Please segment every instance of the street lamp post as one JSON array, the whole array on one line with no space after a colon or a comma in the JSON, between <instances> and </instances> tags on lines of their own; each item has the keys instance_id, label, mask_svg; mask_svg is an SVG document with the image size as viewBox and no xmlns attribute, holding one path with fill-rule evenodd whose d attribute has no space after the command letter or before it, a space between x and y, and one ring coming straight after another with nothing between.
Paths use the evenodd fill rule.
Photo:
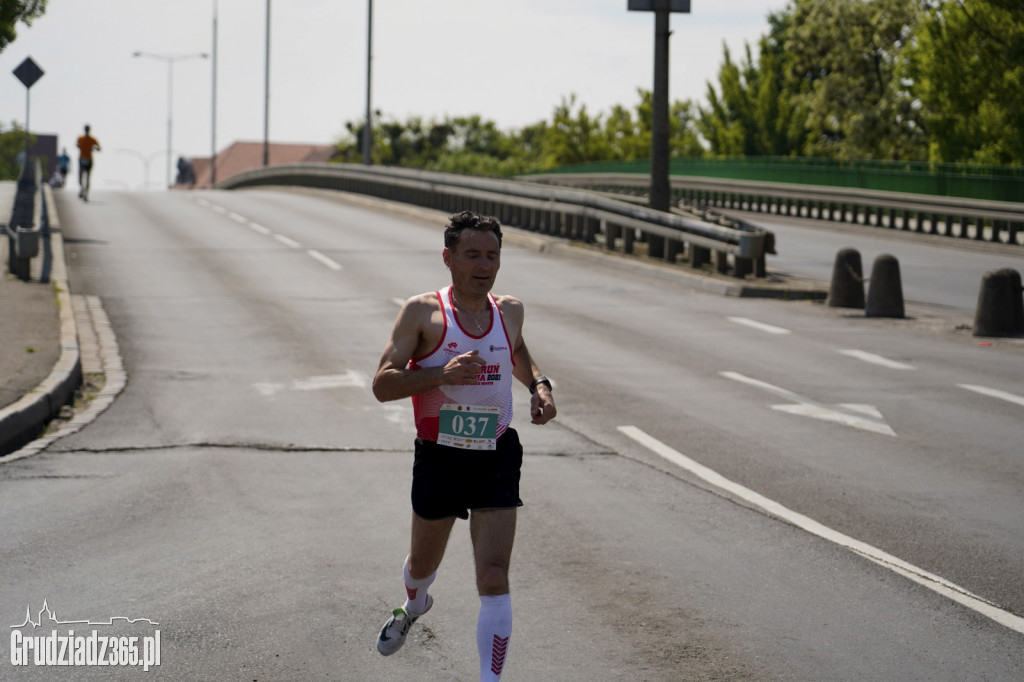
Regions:
<instances>
[{"instance_id":1,"label":"street lamp post","mask_svg":"<svg viewBox=\"0 0 1024 682\"><path fill-rule=\"evenodd\" d=\"M208 53L198 53L182 55L167 55L135 51L133 57L146 57L167 62L168 72L168 94L167 117L167 187L171 188L172 148L173 90L173 65L177 61L194 58L208 59Z\"/></svg>"},{"instance_id":2,"label":"street lamp post","mask_svg":"<svg viewBox=\"0 0 1024 682\"><path fill-rule=\"evenodd\" d=\"M218 54L217 50L218 32L218 11L217 0L214 0L213 7L212 44L211 110L211 146L210 169L210 189L216 185L217 177L216 169L217 155L216 135L217 131L217 76Z\"/></svg>"},{"instance_id":3,"label":"street lamp post","mask_svg":"<svg viewBox=\"0 0 1024 682\"><path fill-rule=\"evenodd\" d=\"M367 59L366 64L367 68L366 87L366 107L365 120L362 139L363 161L364 165L372 165L372 130L371 107L371 87L372 65L372 32L373 0L368 0L367 45Z\"/></svg>"},{"instance_id":4,"label":"street lamp post","mask_svg":"<svg viewBox=\"0 0 1024 682\"><path fill-rule=\"evenodd\" d=\"M142 162L144 171L144 181L141 187L144 191L149 189L150 181L150 165L155 159L161 155L169 153L164 150L157 151L147 156L141 152L133 149L116 149L115 152L123 154L132 154Z\"/></svg>"}]
</instances>

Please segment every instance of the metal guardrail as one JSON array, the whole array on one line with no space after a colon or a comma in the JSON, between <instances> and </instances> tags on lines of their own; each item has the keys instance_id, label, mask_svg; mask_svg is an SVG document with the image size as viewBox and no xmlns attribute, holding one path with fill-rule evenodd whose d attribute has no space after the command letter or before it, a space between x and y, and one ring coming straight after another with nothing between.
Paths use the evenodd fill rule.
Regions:
<instances>
[{"instance_id":1,"label":"metal guardrail","mask_svg":"<svg viewBox=\"0 0 1024 682\"><path fill-rule=\"evenodd\" d=\"M711 207L852 223L918 233L1014 245L1024 245L1024 203L1015 203L822 186L718 179L692 176L671 176L672 201L696 208ZM637 195L646 193L650 179L642 175L623 173L560 173L529 176L531 181Z\"/></svg>"},{"instance_id":2,"label":"metal guardrail","mask_svg":"<svg viewBox=\"0 0 1024 682\"><path fill-rule=\"evenodd\" d=\"M23 280L30 279L31 259L36 257L39 253L46 208L42 189L40 164L37 159L23 168L18 184L10 220L5 229L8 240L8 269L11 274Z\"/></svg>"},{"instance_id":3,"label":"metal guardrail","mask_svg":"<svg viewBox=\"0 0 1024 682\"><path fill-rule=\"evenodd\" d=\"M715 253L717 271L743 277L750 273L765 277L764 258L770 235L758 227L736 220L711 222L696 214L684 215L660 212L585 190L549 186L515 180L501 180L410 169L346 164L311 163L274 166L243 172L217 184L217 188L230 189L264 185L287 185L340 190L451 212L467 209L492 215L505 225L591 244L628 254L645 253L648 257L675 263L687 259L691 266L703 267Z\"/></svg>"}]
</instances>

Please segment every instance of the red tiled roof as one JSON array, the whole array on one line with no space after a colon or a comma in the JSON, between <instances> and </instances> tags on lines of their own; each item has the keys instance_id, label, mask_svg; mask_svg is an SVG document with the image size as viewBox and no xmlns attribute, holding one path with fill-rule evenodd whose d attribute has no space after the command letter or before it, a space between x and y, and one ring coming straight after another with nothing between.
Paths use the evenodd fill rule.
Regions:
<instances>
[{"instance_id":1,"label":"red tiled roof","mask_svg":"<svg viewBox=\"0 0 1024 682\"><path fill-rule=\"evenodd\" d=\"M241 172L263 166L264 143L260 142L236 142L216 154L217 182ZM330 145L272 143L268 144L268 165L277 165L307 162L327 162L336 152L335 147ZM192 159L196 182L194 187L198 189L210 187L210 159L206 157Z\"/></svg>"}]
</instances>

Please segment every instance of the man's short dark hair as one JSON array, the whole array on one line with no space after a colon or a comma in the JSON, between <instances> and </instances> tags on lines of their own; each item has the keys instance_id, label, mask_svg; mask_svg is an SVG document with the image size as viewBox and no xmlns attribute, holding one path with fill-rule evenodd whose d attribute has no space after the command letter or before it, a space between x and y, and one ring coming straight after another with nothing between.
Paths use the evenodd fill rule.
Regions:
<instances>
[{"instance_id":1,"label":"man's short dark hair","mask_svg":"<svg viewBox=\"0 0 1024 682\"><path fill-rule=\"evenodd\" d=\"M498 220L491 216L482 216L468 210L450 216L444 232L444 242L446 249L455 250L462 230L469 229L487 232L493 232L497 237L500 249L502 242L501 226Z\"/></svg>"}]
</instances>

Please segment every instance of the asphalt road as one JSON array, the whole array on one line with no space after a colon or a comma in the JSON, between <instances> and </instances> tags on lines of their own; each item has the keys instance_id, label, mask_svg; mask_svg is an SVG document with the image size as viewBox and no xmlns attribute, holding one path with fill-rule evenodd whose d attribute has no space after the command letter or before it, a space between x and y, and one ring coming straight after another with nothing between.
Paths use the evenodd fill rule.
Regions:
<instances>
[{"instance_id":1,"label":"asphalt road","mask_svg":"<svg viewBox=\"0 0 1024 682\"><path fill-rule=\"evenodd\" d=\"M517 392L517 422L527 453L512 582L516 623L505 680L1018 680L1024 677L1024 455L1020 443L1024 348L1018 339L984 346L958 326L971 321L959 302L940 309L912 306L909 320L879 320L813 303L722 298L583 256L553 255L509 240L496 290L521 297L527 307L525 334L544 371L555 380L560 419L544 428L528 424L525 389ZM416 626L404 651L382 660L372 642L387 612L401 600L401 564L407 544L412 430L409 404L376 404L367 385L402 298L445 285L439 222L300 193L249 191L150 194L100 193L87 205L60 197L72 290L100 298L117 336L128 377L127 388L98 420L39 455L0 466L1 556L0 610L13 626L38 617L44 598L58 620L148 619L51 628L161 636L161 665L151 668L39 668L0 661L0 679L474 680L476 607L466 524L459 524L434 589L435 609ZM831 263L828 244L804 260ZM942 249L953 264L974 253Z\"/></svg>"}]
</instances>

